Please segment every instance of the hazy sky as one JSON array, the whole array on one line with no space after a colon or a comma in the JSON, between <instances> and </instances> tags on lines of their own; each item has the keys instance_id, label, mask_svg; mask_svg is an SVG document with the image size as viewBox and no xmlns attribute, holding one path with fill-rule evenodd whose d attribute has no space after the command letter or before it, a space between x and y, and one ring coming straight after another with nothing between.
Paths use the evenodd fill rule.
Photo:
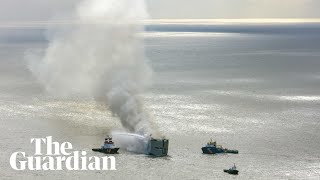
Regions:
<instances>
[{"instance_id":1,"label":"hazy sky","mask_svg":"<svg viewBox=\"0 0 320 180\"><path fill-rule=\"evenodd\" d=\"M149 13L152 18L231 18L320 18L320 0L146 0L148 5ZM0 21L17 21L46 20L63 12L69 12L79 0L0 0Z\"/></svg>"}]
</instances>

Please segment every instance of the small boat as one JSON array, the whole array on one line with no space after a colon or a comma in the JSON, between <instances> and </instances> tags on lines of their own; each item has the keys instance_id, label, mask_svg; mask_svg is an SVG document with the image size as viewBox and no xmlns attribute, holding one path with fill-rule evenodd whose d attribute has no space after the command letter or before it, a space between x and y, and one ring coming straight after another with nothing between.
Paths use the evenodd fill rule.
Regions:
<instances>
[{"instance_id":1,"label":"small boat","mask_svg":"<svg viewBox=\"0 0 320 180\"><path fill-rule=\"evenodd\" d=\"M238 150L230 150L226 148L223 148L221 145L217 145L216 141L212 141L212 138L207 144L206 146L202 147L202 152L205 154L210 154L223 153L227 153L238 154Z\"/></svg>"},{"instance_id":2,"label":"small boat","mask_svg":"<svg viewBox=\"0 0 320 180\"><path fill-rule=\"evenodd\" d=\"M120 148L115 147L114 142L113 142L111 137L109 137L105 138L105 140L103 146L100 147L102 148L93 148L92 151L105 153L108 154L117 154L119 149Z\"/></svg>"},{"instance_id":3,"label":"small boat","mask_svg":"<svg viewBox=\"0 0 320 180\"><path fill-rule=\"evenodd\" d=\"M227 173L237 175L239 171L237 170L235 164L234 165L234 166L228 169L224 169L223 171Z\"/></svg>"}]
</instances>

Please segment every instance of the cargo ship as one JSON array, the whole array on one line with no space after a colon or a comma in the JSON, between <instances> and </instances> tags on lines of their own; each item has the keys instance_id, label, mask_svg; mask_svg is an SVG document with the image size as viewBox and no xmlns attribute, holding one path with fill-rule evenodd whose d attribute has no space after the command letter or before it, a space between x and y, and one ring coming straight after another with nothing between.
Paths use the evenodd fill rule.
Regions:
<instances>
[{"instance_id":1,"label":"cargo ship","mask_svg":"<svg viewBox=\"0 0 320 180\"><path fill-rule=\"evenodd\" d=\"M156 139L151 137L148 144L146 154L157 157L167 156L168 152L169 140L164 138L160 139Z\"/></svg>"},{"instance_id":2,"label":"cargo ship","mask_svg":"<svg viewBox=\"0 0 320 180\"><path fill-rule=\"evenodd\" d=\"M103 146L100 147L102 148L95 148L91 150L93 151L100 152L108 154L117 154L119 149L118 147L115 147L114 142L113 142L111 137L109 137L105 138L105 140Z\"/></svg>"},{"instance_id":3,"label":"cargo ship","mask_svg":"<svg viewBox=\"0 0 320 180\"><path fill-rule=\"evenodd\" d=\"M226 148L223 148L221 145L217 145L216 141L212 141L212 138L207 144L206 146L202 147L202 152L205 154L210 154L223 153L227 153L238 154L238 150L230 150Z\"/></svg>"},{"instance_id":4,"label":"cargo ship","mask_svg":"<svg viewBox=\"0 0 320 180\"><path fill-rule=\"evenodd\" d=\"M158 157L167 156L168 152L169 140L163 137L153 137L152 134L148 135L144 135L132 133L118 132L113 132L113 136L115 144L120 148L126 150L130 152L149 155L154 157Z\"/></svg>"}]
</instances>

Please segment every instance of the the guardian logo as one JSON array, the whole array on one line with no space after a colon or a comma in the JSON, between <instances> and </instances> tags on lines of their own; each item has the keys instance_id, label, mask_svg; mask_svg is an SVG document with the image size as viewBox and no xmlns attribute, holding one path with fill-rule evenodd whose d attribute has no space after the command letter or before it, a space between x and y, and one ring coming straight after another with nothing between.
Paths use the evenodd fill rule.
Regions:
<instances>
[{"instance_id":1,"label":"the guardian logo","mask_svg":"<svg viewBox=\"0 0 320 180\"><path fill-rule=\"evenodd\" d=\"M26 152L15 152L11 155L10 159L10 163L11 167L15 170L65 170L63 169L72 170L116 170L116 161L114 156L110 156L100 157L93 156L87 157L86 151L72 151L72 144L69 142L64 142L60 144L59 142L53 142L51 136L44 138L32 138L30 142L35 144L35 151L34 156L30 156L26 157ZM41 152L42 145L46 145L46 153Z\"/></svg>"}]
</instances>

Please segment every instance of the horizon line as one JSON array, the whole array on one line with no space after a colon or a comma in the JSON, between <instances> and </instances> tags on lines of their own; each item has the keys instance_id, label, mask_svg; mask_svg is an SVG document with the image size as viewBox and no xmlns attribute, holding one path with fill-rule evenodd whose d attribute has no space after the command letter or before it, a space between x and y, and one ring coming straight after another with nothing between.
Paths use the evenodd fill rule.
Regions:
<instances>
[{"instance_id":1,"label":"horizon line","mask_svg":"<svg viewBox=\"0 0 320 180\"><path fill-rule=\"evenodd\" d=\"M167 19L163 19L160 18L156 19L145 19L140 22L147 25L150 24L184 24L188 23L193 24L237 24L245 23L250 24L265 24L272 23L283 24L306 23L320 23L320 18L218 18L202 19L198 18L194 19L172 19L174 18ZM79 23L81 24L79 20L73 19L57 19L55 20L43 20L21 21L0 21L0 28L21 27L37 27L49 25L70 25ZM103 22L107 20L100 20L102 21L97 20L96 23Z\"/></svg>"}]
</instances>

